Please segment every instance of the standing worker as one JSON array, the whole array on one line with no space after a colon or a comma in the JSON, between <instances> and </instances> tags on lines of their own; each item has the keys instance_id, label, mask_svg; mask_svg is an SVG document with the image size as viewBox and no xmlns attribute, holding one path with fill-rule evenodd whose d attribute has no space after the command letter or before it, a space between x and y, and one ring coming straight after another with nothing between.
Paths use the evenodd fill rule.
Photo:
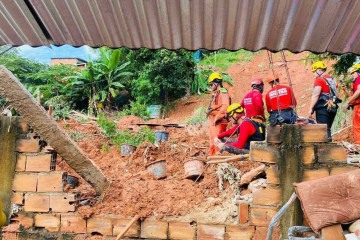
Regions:
<instances>
[{"instance_id":1,"label":"standing worker","mask_svg":"<svg viewBox=\"0 0 360 240\"><path fill-rule=\"evenodd\" d=\"M335 80L329 75L325 73L327 68L324 62L319 61L312 64L312 72L316 78L314 82L314 87L311 99L309 111L309 119L316 111L316 119L317 123L323 124L327 124L327 130L328 140L330 141L332 140L331 133L331 127L337 112L337 103L341 102L337 97L337 85Z\"/></svg>"},{"instance_id":2,"label":"standing worker","mask_svg":"<svg viewBox=\"0 0 360 240\"><path fill-rule=\"evenodd\" d=\"M275 74L268 77L267 82L271 85L271 89L267 93L265 96L265 101L268 113L270 114L269 121L271 126L275 126L275 125L284 123L291 124L295 123L296 119L296 115L293 109L298 105L291 87L284 85L279 84L279 75Z\"/></svg>"},{"instance_id":3,"label":"standing worker","mask_svg":"<svg viewBox=\"0 0 360 240\"><path fill-rule=\"evenodd\" d=\"M214 142L214 138L218 136L218 135L226 130L227 124L228 122L225 117L227 108L230 104L230 97L226 88L223 87L223 79L219 72L214 72L209 76L208 83L210 86L213 93L209 106L207 114L208 118L209 129L210 145L210 155L212 156L218 153L219 149L215 146Z\"/></svg>"},{"instance_id":4,"label":"standing worker","mask_svg":"<svg viewBox=\"0 0 360 240\"><path fill-rule=\"evenodd\" d=\"M360 144L360 86L359 88L360 82L360 63L358 63L354 65L349 69L349 72L355 80L352 83L352 94L348 99L344 107L347 110L348 106L352 106L354 108L353 115L353 135L354 141L356 144Z\"/></svg>"},{"instance_id":5,"label":"standing worker","mask_svg":"<svg viewBox=\"0 0 360 240\"><path fill-rule=\"evenodd\" d=\"M262 94L264 89L264 84L262 80L263 79L255 79L255 80L251 82L252 91L246 94L241 103L241 107L245 108L246 116L246 117L260 119L263 123L265 120L264 107L264 103L262 98Z\"/></svg>"}]
</instances>

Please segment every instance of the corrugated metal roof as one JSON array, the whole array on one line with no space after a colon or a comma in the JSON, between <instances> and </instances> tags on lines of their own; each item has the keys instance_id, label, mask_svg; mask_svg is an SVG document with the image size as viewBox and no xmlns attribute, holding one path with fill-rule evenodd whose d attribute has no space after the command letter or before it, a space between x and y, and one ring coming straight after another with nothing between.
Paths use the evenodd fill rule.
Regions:
<instances>
[{"instance_id":1,"label":"corrugated metal roof","mask_svg":"<svg viewBox=\"0 0 360 240\"><path fill-rule=\"evenodd\" d=\"M133 48L145 47L154 49L161 48L175 49L184 48L193 50L203 48L214 50L224 48L231 50L246 49L255 51L264 48L274 51L286 49L296 52L307 50L318 52L330 51L337 53L352 52L360 54L360 1L356 0L45 0L27 0L46 30L51 42L56 45L69 44L75 46L88 45L94 47L106 45L115 48L123 46ZM20 41L14 41L8 37L13 34L22 40L22 44L39 45L38 35L24 28L18 28L14 31L5 31L1 25L1 42L18 45ZM9 15L11 26L17 25L18 15ZM8 9L11 1L2 0L4 10ZM27 16L24 21L32 26L31 16ZM24 6L17 0L17 5L20 10Z\"/></svg>"}]
</instances>

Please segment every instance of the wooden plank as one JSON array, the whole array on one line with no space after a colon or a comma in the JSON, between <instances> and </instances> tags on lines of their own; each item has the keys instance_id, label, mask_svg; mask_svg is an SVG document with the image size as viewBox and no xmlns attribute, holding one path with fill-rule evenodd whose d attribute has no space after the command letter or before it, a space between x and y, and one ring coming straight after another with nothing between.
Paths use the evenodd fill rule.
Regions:
<instances>
[{"instance_id":1,"label":"wooden plank","mask_svg":"<svg viewBox=\"0 0 360 240\"><path fill-rule=\"evenodd\" d=\"M63 159L80 175L90 184L94 187L97 192L98 193L102 194L109 185L109 182L98 166L96 166L94 162L87 157L77 145L56 122L50 117L42 106L38 104L33 97L13 74L4 67L0 65L0 77L1 81L0 90L0 95L10 101L12 106L21 116L26 122L30 124L39 135L60 154Z\"/></svg>"},{"instance_id":2,"label":"wooden plank","mask_svg":"<svg viewBox=\"0 0 360 240\"><path fill-rule=\"evenodd\" d=\"M344 234L342 229L341 224L336 224L338 225L334 225L326 227L322 229L321 230L321 239L324 240L345 240Z\"/></svg>"}]
</instances>

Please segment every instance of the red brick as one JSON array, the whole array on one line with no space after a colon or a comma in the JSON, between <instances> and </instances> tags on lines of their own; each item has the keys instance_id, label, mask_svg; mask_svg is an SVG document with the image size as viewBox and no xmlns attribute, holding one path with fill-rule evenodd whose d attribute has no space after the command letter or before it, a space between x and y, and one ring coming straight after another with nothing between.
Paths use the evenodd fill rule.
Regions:
<instances>
[{"instance_id":1,"label":"red brick","mask_svg":"<svg viewBox=\"0 0 360 240\"><path fill-rule=\"evenodd\" d=\"M97 216L87 220L87 233L99 233L103 235L104 236L108 235L109 236L113 235L113 231L112 220L108 217Z\"/></svg>"},{"instance_id":2,"label":"red brick","mask_svg":"<svg viewBox=\"0 0 360 240\"><path fill-rule=\"evenodd\" d=\"M34 219L32 214L27 214L19 213L16 217L12 217L11 220L12 223L13 221L17 222L22 226L27 229L33 227L34 223Z\"/></svg>"},{"instance_id":3,"label":"red brick","mask_svg":"<svg viewBox=\"0 0 360 240\"><path fill-rule=\"evenodd\" d=\"M303 164L305 164L306 165L315 163L315 153L314 146L312 145L307 145L309 146L304 146L301 148L300 149L300 157L302 160Z\"/></svg>"},{"instance_id":4,"label":"red brick","mask_svg":"<svg viewBox=\"0 0 360 240\"><path fill-rule=\"evenodd\" d=\"M80 215L76 214L61 214L61 230L62 232L77 233L77 234L86 233L86 220L81 217Z\"/></svg>"},{"instance_id":5,"label":"red brick","mask_svg":"<svg viewBox=\"0 0 360 240\"><path fill-rule=\"evenodd\" d=\"M265 240L267 235L268 228L266 227L259 227L257 226L255 231L255 235L253 239L254 240ZM274 228L271 240L279 240L280 238L280 227L278 226Z\"/></svg>"},{"instance_id":6,"label":"red brick","mask_svg":"<svg viewBox=\"0 0 360 240\"><path fill-rule=\"evenodd\" d=\"M266 175L267 183L269 184L273 184L275 185L280 184L279 173L277 166L278 165L271 165L270 167L266 169Z\"/></svg>"},{"instance_id":7,"label":"red brick","mask_svg":"<svg viewBox=\"0 0 360 240\"><path fill-rule=\"evenodd\" d=\"M317 145L317 150L318 162L320 163L339 162L345 162L346 164L347 158L347 154L345 149L342 144L337 144L327 143L329 144L325 144Z\"/></svg>"},{"instance_id":8,"label":"red brick","mask_svg":"<svg viewBox=\"0 0 360 240\"><path fill-rule=\"evenodd\" d=\"M360 169L357 167L347 166L345 167L336 167L331 169L330 172L330 176L336 175L349 172L352 171Z\"/></svg>"},{"instance_id":9,"label":"red brick","mask_svg":"<svg viewBox=\"0 0 360 240\"><path fill-rule=\"evenodd\" d=\"M253 238L255 230L255 227L253 226L244 227L240 226L226 226L225 239L226 240L250 240Z\"/></svg>"},{"instance_id":10,"label":"red brick","mask_svg":"<svg viewBox=\"0 0 360 240\"><path fill-rule=\"evenodd\" d=\"M24 211L29 212L49 212L49 195L45 194L31 193L25 195L25 200Z\"/></svg>"},{"instance_id":11,"label":"red brick","mask_svg":"<svg viewBox=\"0 0 360 240\"><path fill-rule=\"evenodd\" d=\"M329 176L329 170L327 168L323 168L321 169L312 169L314 170L306 169L304 171L302 181L308 181L317 179Z\"/></svg>"},{"instance_id":12,"label":"red brick","mask_svg":"<svg viewBox=\"0 0 360 240\"><path fill-rule=\"evenodd\" d=\"M37 174L18 172L20 173L16 173L14 179L12 189L14 191L32 192L36 192L37 184L37 178L38 178Z\"/></svg>"},{"instance_id":13,"label":"red brick","mask_svg":"<svg viewBox=\"0 0 360 240\"><path fill-rule=\"evenodd\" d=\"M38 155L29 155L27 156L26 167L26 171L39 172L50 171L50 166L52 154L40 154Z\"/></svg>"},{"instance_id":14,"label":"red brick","mask_svg":"<svg viewBox=\"0 0 360 240\"><path fill-rule=\"evenodd\" d=\"M315 142L328 142L327 133L327 126L324 124L310 124L301 127L301 141L304 142L314 143Z\"/></svg>"},{"instance_id":15,"label":"red brick","mask_svg":"<svg viewBox=\"0 0 360 240\"><path fill-rule=\"evenodd\" d=\"M184 240L194 240L196 235L196 227L192 225L188 222L172 222L170 223L169 224L169 239Z\"/></svg>"},{"instance_id":16,"label":"red brick","mask_svg":"<svg viewBox=\"0 0 360 240\"><path fill-rule=\"evenodd\" d=\"M25 171L26 167L26 155L22 154L18 154L17 157L16 167L15 170L18 171Z\"/></svg>"},{"instance_id":17,"label":"red brick","mask_svg":"<svg viewBox=\"0 0 360 240\"><path fill-rule=\"evenodd\" d=\"M244 201L239 201L239 224L246 224L248 222L249 218L249 203Z\"/></svg>"},{"instance_id":18,"label":"red brick","mask_svg":"<svg viewBox=\"0 0 360 240\"><path fill-rule=\"evenodd\" d=\"M28 139L18 139L16 143L16 151L19 152L32 153L36 153L40 151L40 148L38 140Z\"/></svg>"},{"instance_id":19,"label":"red brick","mask_svg":"<svg viewBox=\"0 0 360 240\"><path fill-rule=\"evenodd\" d=\"M40 192L63 192L66 176L67 174L64 172L50 172L46 173L39 173L38 178L38 182L37 191Z\"/></svg>"},{"instance_id":20,"label":"red brick","mask_svg":"<svg viewBox=\"0 0 360 240\"><path fill-rule=\"evenodd\" d=\"M141 225L141 238L148 238L163 239L167 239L168 225L168 223L166 222L161 221L145 220Z\"/></svg>"},{"instance_id":21,"label":"red brick","mask_svg":"<svg viewBox=\"0 0 360 240\"><path fill-rule=\"evenodd\" d=\"M119 234L124 230L127 225L131 220L131 218L124 218L118 217L114 217L112 218L113 230L113 235L117 236ZM130 228L126 233L124 236L125 237L138 238L140 237L140 229L141 231L140 221L136 221L136 222L132 224Z\"/></svg>"},{"instance_id":22,"label":"red brick","mask_svg":"<svg viewBox=\"0 0 360 240\"><path fill-rule=\"evenodd\" d=\"M268 188L262 189L254 193L253 198L253 204L258 205L277 206L281 204L281 190L280 188L272 187L274 188L269 187Z\"/></svg>"},{"instance_id":23,"label":"red brick","mask_svg":"<svg viewBox=\"0 0 360 240\"><path fill-rule=\"evenodd\" d=\"M224 240L225 238L225 226L223 225L211 225L199 224L198 227L198 233L197 240Z\"/></svg>"},{"instance_id":24,"label":"red brick","mask_svg":"<svg viewBox=\"0 0 360 240\"><path fill-rule=\"evenodd\" d=\"M277 148L273 146L267 145L266 143L262 142L251 142L250 151L250 160L255 161L270 163L276 163L278 158L279 158L279 152Z\"/></svg>"},{"instance_id":25,"label":"red brick","mask_svg":"<svg viewBox=\"0 0 360 240\"><path fill-rule=\"evenodd\" d=\"M269 224L272 218L277 212L277 208L265 207L257 207L251 206L250 211L250 225L258 226L262 226L267 227Z\"/></svg>"},{"instance_id":26,"label":"red brick","mask_svg":"<svg viewBox=\"0 0 360 240\"><path fill-rule=\"evenodd\" d=\"M63 193L61 194L50 194L50 208L52 212L59 212L63 213L70 212L74 212L75 210L75 206L76 196L75 194Z\"/></svg>"},{"instance_id":27,"label":"red brick","mask_svg":"<svg viewBox=\"0 0 360 240\"><path fill-rule=\"evenodd\" d=\"M13 192L12 198L11 201L12 204L23 205L24 203L24 193L22 192Z\"/></svg>"},{"instance_id":28,"label":"red brick","mask_svg":"<svg viewBox=\"0 0 360 240\"><path fill-rule=\"evenodd\" d=\"M36 215L35 216L35 227L44 227L47 231L52 232L58 232L60 228L60 217L59 215L49 214L38 214Z\"/></svg>"}]
</instances>

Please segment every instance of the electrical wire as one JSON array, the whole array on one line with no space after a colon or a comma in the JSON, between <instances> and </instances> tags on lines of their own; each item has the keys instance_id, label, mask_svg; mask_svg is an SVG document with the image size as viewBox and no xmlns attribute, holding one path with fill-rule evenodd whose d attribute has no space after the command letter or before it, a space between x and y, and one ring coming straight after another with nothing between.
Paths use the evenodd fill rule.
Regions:
<instances>
[{"instance_id":1,"label":"electrical wire","mask_svg":"<svg viewBox=\"0 0 360 240\"><path fill-rule=\"evenodd\" d=\"M289 83L289 85L292 91L294 94L293 86L290 75L288 67L286 58L284 52L284 50L282 50L281 53L282 58L285 63L285 68L287 76ZM297 115L297 108L295 104L295 97L293 93L292 95L292 103L293 109L296 115Z\"/></svg>"}]
</instances>

